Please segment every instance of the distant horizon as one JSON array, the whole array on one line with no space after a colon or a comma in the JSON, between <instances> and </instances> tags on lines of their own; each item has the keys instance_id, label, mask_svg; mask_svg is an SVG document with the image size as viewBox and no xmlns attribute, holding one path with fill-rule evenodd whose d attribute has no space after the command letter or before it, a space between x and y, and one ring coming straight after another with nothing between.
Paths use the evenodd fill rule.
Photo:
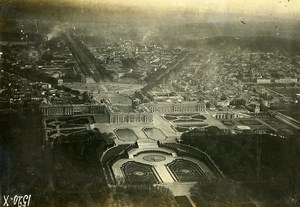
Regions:
<instances>
[{"instance_id":1,"label":"distant horizon","mask_svg":"<svg viewBox=\"0 0 300 207\"><path fill-rule=\"evenodd\" d=\"M10 1L6 0L2 2L2 9L1 13L3 13L4 4L14 4L19 10L23 8L30 8L31 5L55 7L69 7L78 8L83 10L88 9L114 11L124 11L126 14L126 10L140 12L154 12L155 15L167 15L173 12L177 12L194 15L197 14L208 14L217 15L234 14L250 16L257 16L275 18L281 18L295 20L300 20L300 1L292 0L278 0L280 1L266 0L263 1L259 0L203 0L141 0L137 1L133 0L53 0L12 0Z\"/></svg>"}]
</instances>

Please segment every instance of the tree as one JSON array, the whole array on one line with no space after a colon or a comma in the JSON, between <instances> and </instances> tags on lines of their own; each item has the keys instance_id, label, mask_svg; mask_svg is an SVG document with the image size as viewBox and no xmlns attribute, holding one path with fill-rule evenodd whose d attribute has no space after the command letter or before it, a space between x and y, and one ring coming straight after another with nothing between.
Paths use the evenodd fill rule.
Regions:
<instances>
[{"instance_id":1,"label":"tree","mask_svg":"<svg viewBox=\"0 0 300 207\"><path fill-rule=\"evenodd\" d=\"M146 207L150 207L154 206L159 207L166 207L164 206L172 207L176 207L178 206L170 190L166 188L162 187L146 186L138 186L124 185L113 189L108 198L105 206L113 206L114 203L120 206L126 206L139 207L141 206Z\"/></svg>"},{"instance_id":2,"label":"tree","mask_svg":"<svg viewBox=\"0 0 300 207\"><path fill-rule=\"evenodd\" d=\"M230 207L237 206L241 206L241 204L250 203L251 195L250 191L239 183L235 182L231 180L221 178L219 179L215 179L211 180L205 179L201 180L191 189L192 199L196 202L197 206L232 206Z\"/></svg>"},{"instance_id":3,"label":"tree","mask_svg":"<svg viewBox=\"0 0 300 207\"><path fill-rule=\"evenodd\" d=\"M246 104L246 100L241 98L242 99L236 99L230 102L230 105L233 105L237 107L245 106Z\"/></svg>"},{"instance_id":4,"label":"tree","mask_svg":"<svg viewBox=\"0 0 300 207\"><path fill-rule=\"evenodd\" d=\"M84 91L86 92L83 92L83 101L86 102L90 103L91 102L91 98L88 92Z\"/></svg>"},{"instance_id":5,"label":"tree","mask_svg":"<svg viewBox=\"0 0 300 207\"><path fill-rule=\"evenodd\" d=\"M207 102L206 104L206 108L210 108L211 107L211 103Z\"/></svg>"}]
</instances>

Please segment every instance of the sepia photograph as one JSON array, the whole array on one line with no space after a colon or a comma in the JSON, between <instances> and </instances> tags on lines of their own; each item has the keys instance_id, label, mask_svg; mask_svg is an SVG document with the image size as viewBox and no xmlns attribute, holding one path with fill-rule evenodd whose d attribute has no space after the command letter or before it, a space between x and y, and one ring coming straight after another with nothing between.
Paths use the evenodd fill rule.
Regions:
<instances>
[{"instance_id":1,"label":"sepia photograph","mask_svg":"<svg viewBox=\"0 0 300 207\"><path fill-rule=\"evenodd\" d=\"M296 207L300 206L300 0L0 0L0 207Z\"/></svg>"}]
</instances>

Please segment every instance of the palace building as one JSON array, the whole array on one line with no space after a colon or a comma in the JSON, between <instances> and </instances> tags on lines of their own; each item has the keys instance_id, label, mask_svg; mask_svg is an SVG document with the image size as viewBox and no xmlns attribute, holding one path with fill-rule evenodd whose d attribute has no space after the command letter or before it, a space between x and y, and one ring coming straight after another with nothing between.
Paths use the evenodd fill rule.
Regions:
<instances>
[{"instance_id":1,"label":"palace building","mask_svg":"<svg viewBox=\"0 0 300 207\"><path fill-rule=\"evenodd\" d=\"M40 110L44 116L67 116L92 114L106 114L109 118L109 123L120 123L139 122L143 122L148 123L153 121L153 112L206 112L206 107L205 103L195 102L153 102L141 104L134 105L126 104L113 104L107 100L103 100L102 103L92 104L52 104L44 102L40 105Z\"/></svg>"}]
</instances>

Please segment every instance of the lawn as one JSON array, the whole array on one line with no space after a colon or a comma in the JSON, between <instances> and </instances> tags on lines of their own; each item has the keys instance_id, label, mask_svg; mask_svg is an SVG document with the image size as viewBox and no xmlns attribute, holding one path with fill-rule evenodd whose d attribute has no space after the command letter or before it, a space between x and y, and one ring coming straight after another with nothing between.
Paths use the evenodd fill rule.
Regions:
<instances>
[{"instance_id":1,"label":"lawn","mask_svg":"<svg viewBox=\"0 0 300 207\"><path fill-rule=\"evenodd\" d=\"M196 163L192 162L188 160L176 160L169 164L168 165L168 166L171 172L175 175L176 179L180 182L189 182L198 181L199 179L204 177L204 174Z\"/></svg>"},{"instance_id":2,"label":"lawn","mask_svg":"<svg viewBox=\"0 0 300 207\"><path fill-rule=\"evenodd\" d=\"M131 161L125 163L121 168L123 172L125 175L126 182L129 184L148 184L146 185L158 183L158 180L155 175L153 171L151 166L149 165L144 164Z\"/></svg>"}]
</instances>

